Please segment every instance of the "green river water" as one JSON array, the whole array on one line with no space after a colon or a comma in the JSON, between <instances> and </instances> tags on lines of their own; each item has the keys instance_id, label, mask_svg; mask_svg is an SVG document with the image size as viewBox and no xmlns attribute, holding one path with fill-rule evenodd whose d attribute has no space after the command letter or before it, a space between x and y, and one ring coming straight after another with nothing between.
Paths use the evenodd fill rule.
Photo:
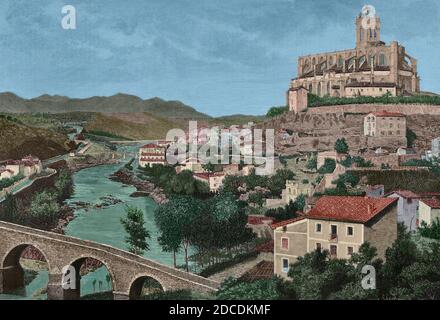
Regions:
<instances>
[{"instance_id":1,"label":"green river water","mask_svg":"<svg viewBox=\"0 0 440 320\"><path fill-rule=\"evenodd\" d=\"M82 170L74 174L75 190L74 195L67 202L87 202L93 205L102 203L101 197L111 195L115 198L122 200L122 202L102 209L93 208L89 209L80 209L75 211L76 218L70 222L65 231L67 235L106 244L126 250L125 238L126 234L120 222L121 217L125 215L125 208L127 204L133 205L143 210L147 229L151 232L151 238L149 242L150 250L143 255L147 258L172 266L173 262L172 254L163 252L157 241L158 231L154 222L154 210L157 205L152 199L144 197L134 198L129 196L137 189L108 179L109 175L118 170L124 164L115 164L113 165L103 165ZM81 295L99 292L98 283L102 282L102 291L108 291L109 287L106 281L107 270L104 266L81 278ZM0 299L46 299L45 295L38 294L41 289L46 287L48 280L48 271L42 271L25 289L26 293L19 295L0 295ZM183 264L183 255L178 255L178 264ZM93 288L93 279L97 280Z\"/></svg>"}]
</instances>

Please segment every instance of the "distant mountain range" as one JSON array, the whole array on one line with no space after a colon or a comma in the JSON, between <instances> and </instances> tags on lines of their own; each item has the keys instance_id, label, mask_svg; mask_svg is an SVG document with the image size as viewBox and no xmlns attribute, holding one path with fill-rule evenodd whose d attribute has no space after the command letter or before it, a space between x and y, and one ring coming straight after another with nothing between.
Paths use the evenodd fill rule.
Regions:
<instances>
[{"instance_id":1,"label":"distant mountain range","mask_svg":"<svg viewBox=\"0 0 440 320\"><path fill-rule=\"evenodd\" d=\"M44 95L30 99L24 99L10 92L0 93L0 112L13 113L62 113L78 111L83 112L112 113L142 113L146 112L159 117L166 118L170 117L175 118L191 118L196 119L200 118L207 119L211 118L209 115L199 112L193 108L178 101L168 101L158 98L154 98L143 100L136 96L125 94L118 94L108 97L103 97L97 96L81 99L55 95Z\"/></svg>"}]
</instances>

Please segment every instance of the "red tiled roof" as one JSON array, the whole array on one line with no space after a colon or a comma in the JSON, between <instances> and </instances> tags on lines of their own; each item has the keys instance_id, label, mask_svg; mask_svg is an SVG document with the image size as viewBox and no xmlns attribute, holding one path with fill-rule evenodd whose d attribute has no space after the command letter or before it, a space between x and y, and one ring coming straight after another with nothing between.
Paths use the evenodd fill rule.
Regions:
<instances>
[{"instance_id":1,"label":"red tiled roof","mask_svg":"<svg viewBox=\"0 0 440 320\"><path fill-rule=\"evenodd\" d=\"M399 200L396 198L373 198L365 197L343 196L322 196L317 202L314 208L307 214L307 218L351 222L366 223L392 204Z\"/></svg>"},{"instance_id":2,"label":"red tiled roof","mask_svg":"<svg viewBox=\"0 0 440 320\"><path fill-rule=\"evenodd\" d=\"M305 218L306 217L303 216L299 217L283 221L277 223L273 223L271 226L272 229L276 229L280 227L283 227L288 225L305 219Z\"/></svg>"},{"instance_id":3,"label":"red tiled roof","mask_svg":"<svg viewBox=\"0 0 440 320\"><path fill-rule=\"evenodd\" d=\"M387 194L386 196L389 196L395 193L396 194L404 198L409 199L415 199L420 198L420 195L408 190L395 190L397 191L393 191Z\"/></svg>"},{"instance_id":4,"label":"red tiled roof","mask_svg":"<svg viewBox=\"0 0 440 320\"><path fill-rule=\"evenodd\" d=\"M424 199L420 201L424 203L434 209L440 209L440 199L436 198L433 198L429 199Z\"/></svg>"},{"instance_id":5,"label":"red tiled roof","mask_svg":"<svg viewBox=\"0 0 440 320\"><path fill-rule=\"evenodd\" d=\"M270 217L262 216L248 216L248 224L253 225L259 225L267 223L267 222L272 223L274 219Z\"/></svg>"},{"instance_id":6,"label":"red tiled roof","mask_svg":"<svg viewBox=\"0 0 440 320\"><path fill-rule=\"evenodd\" d=\"M260 262L255 266L246 272L240 279L240 280L244 281L248 281L250 282L265 279L269 279L273 277L274 271L274 263L271 261L264 261L264 260Z\"/></svg>"},{"instance_id":7,"label":"red tiled roof","mask_svg":"<svg viewBox=\"0 0 440 320\"><path fill-rule=\"evenodd\" d=\"M158 145L153 143L148 143L150 144L147 144L141 147L142 149L145 148L164 148Z\"/></svg>"},{"instance_id":8,"label":"red tiled roof","mask_svg":"<svg viewBox=\"0 0 440 320\"><path fill-rule=\"evenodd\" d=\"M372 113L376 116L383 117L405 117L405 115L401 113L393 112L384 111L380 111L378 112L374 112Z\"/></svg>"},{"instance_id":9,"label":"red tiled roof","mask_svg":"<svg viewBox=\"0 0 440 320\"><path fill-rule=\"evenodd\" d=\"M421 197L419 198L429 198L440 197L440 192L425 192L421 193L419 193L417 194Z\"/></svg>"}]
</instances>

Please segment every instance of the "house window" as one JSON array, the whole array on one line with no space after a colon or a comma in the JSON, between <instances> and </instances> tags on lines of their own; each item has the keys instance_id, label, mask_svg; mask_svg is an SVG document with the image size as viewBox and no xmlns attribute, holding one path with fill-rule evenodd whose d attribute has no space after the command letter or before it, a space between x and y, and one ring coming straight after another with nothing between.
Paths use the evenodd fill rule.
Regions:
<instances>
[{"instance_id":1,"label":"house window","mask_svg":"<svg viewBox=\"0 0 440 320\"><path fill-rule=\"evenodd\" d=\"M331 235L333 236L337 236L337 225L331 225Z\"/></svg>"},{"instance_id":2,"label":"house window","mask_svg":"<svg viewBox=\"0 0 440 320\"><path fill-rule=\"evenodd\" d=\"M316 243L316 250L319 250L319 252L322 248L322 244L320 243Z\"/></svg>"},{"instance_id":3,"label":"house window","mask_svg":"<svg viewBox=\"0 0 440 320\"><path fill-rule=\"evenodd\" d=\"M337 255L337 246L335 245L330 245L330 254L332 257L336 257Z\"/></svg>"},{"instance_id":4,"label":"house window","mask_svg":"<svg viewBox=\"0 0 440 320\"><path fill-rule=\"evenodd\" d=\"M285 258L283 258L282 261L282 271L285 273L287 273L289 269L289 260Z\"/></svg>"},{"instance_id":5,"label":"house window","mask_svg":"<svg viewBox=\"0 0 440 320\"><path fill-rule=\"evenodd\" d=\"M353 253L353 247L347 247L347 254L351 256Z\"/></svg>"},{"instance_id":6,"label":"house window","mask_svg":"<svg viewBox=\"0 0 440 320\"><path fill-rule=\"evenodd\" d=\"M322 225L319 223L317 223L316 226L316 231L317 233L321 233L322 231Z\"/></svg>"},{"instance_id":7,"label":"house window","mask_svg":"<svg viewBox=\"0 0 440 320\"><path fill-rule=\"evenodd\" d=\"M281 245L282 249L288 250L289 246L289 239L287 238L282 238L281 241Z\"/></svg>"},{"instance_id":8,"label":"house window","mask_svg":"<svg viewBox=\"0 0 440 320\"><path fill-rule=\"evenodd\" d=\"M347 236L353 236L353 227L349 226L347 228Z\"/></svg>"}]
</instances>

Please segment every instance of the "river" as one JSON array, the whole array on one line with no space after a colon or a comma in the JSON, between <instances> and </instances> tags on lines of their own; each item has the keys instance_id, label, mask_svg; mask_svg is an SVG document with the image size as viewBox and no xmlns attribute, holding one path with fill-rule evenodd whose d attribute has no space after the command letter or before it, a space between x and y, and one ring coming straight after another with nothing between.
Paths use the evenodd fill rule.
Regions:
<instances>
[{"instance_id":1,"label":"river","mask_svg":"<svg viewBox=\"0 0 440 320\"><path fill-rule=\"evenodd\" d=\"M158 231L154 222L154 211L157 205L152 199L145 197L134 198L129 196L137 189L131 186L126 186L118 182L113 181L108 178L111 174L119 169L124 164L114 164L92 167L74 173L75 190L73 196L66 202L70 203L82 201L93 205L103 203L99 198L111 195L123 202L102 208L79 209L75 211L75 219L69 223L65 230L67 235L106 244L126 250L127 246L125 241L126 233L119 220L125 215L125 206L129 204L143 210L146 228L150 231L151 237L149 241L150 250L144 253L144 257L172 266L173 262L172 254L163 252L157 241ZM0 295L0 299L45 299L45 295L37 293L46 286L48 279L48 271L42 271L25 289L25 295ZM96 282L94 290L93 280L102 281L102 291L108 290L108 285L105 280L107 272L104 266L81 278L81 295L93 293L97 287ZM177 256L178 264L183 264L184 258L182 254ZM130 149L136 147L120 147Z\"/></svg>"}]
</instances>

